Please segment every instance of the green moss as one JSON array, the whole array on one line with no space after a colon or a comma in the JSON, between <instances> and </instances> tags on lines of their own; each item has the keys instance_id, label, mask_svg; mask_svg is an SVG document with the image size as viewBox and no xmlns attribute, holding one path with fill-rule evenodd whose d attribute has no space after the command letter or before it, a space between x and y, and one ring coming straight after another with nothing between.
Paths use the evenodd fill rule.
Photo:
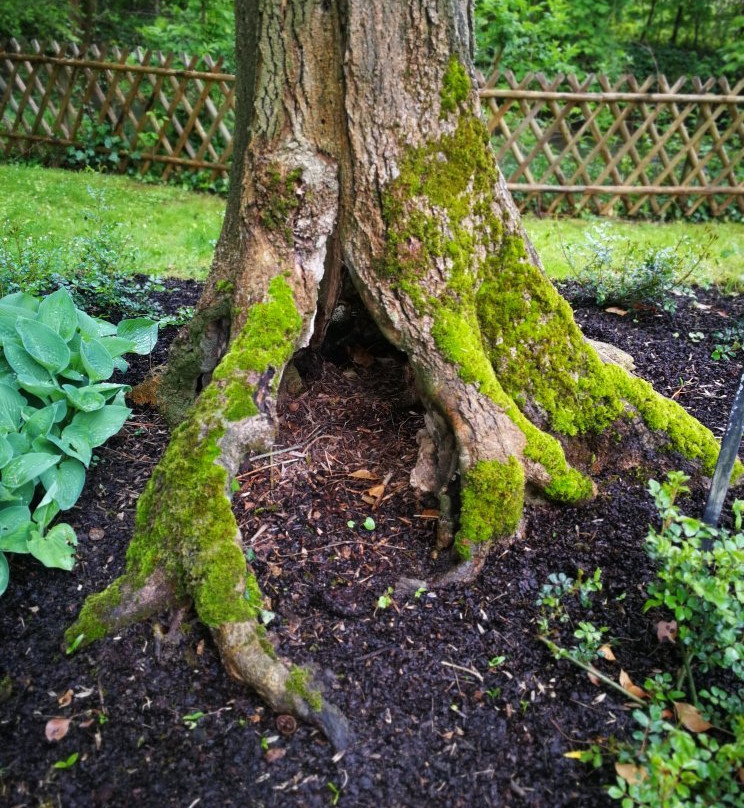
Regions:
<instances>
[{"instance_id":1,"label":"green moss","mask_svg":"<svg viewBox=\"0 0 744 808\"><path fill-rule=\"evenodd\" d=\"M263 373L270 367L278 369L286 363L294 351L295 342L302 328L302 319L295 305L292 290L283 276L276 276L269 285L269 301L252 305L240 334L233 341L228 352L215 370L213 379L234 381L238 377L252 371Z\"/></svg>"},{"instance_id":2,"label":"green moss","mask_svg":"<svg viewBox=\"0 0 744 808\"><path fill-rule=\"evenodd\" d=\"M122 578L115 581L103 592L92 595L87 598L75 623L67 629L64 636L65 642L68 647L72 646L80 635L84 636L77 647L82 647L104 637L109 629L105 619L110 614L111 610L118 606L121 600L121 592Z\"/></svg>"},{"instance_id":3,"label":"green moss","mask_svg":"<svg viewBox=\"0 0 744 808\"><path fill-rule=\"evenodd\" d=\"M258 183L263 192L260 206L259 221L269 230L280 232L288 244L292 244L293 236L293 230L291 224L291 215L300 206L300 198L297 193L297 188L302 179L302 168L297 168L285 174L282 167L277 164L272 164L259 179Z\"/></svg>"},{"instance_id":4,"label":"green moss","mask_svg":"<svg viewBox=\"0 0 744 808\"><path fill-rule=\"evenodd\" d=\"M420 312L432 315L432 336L445 358L457 366L461 378L498 404L527 437L526 455L544 466L551 478L547 494L559 500L574 502L591 496L593 489L591 481L570 467L557 440L534 426L517 408L510 392L503 387L490 360L480 318L489 296L497 291L488 285L500 266L507 264L515 268L511 278L514 288L501 288L497 306L504 322L518 315L524 304L524 280L514 276L527 255L521 240L502 236L502 225L489 204L498 174L484 126L472 116L462 115L453 134L444 136L429 146L409 151L402 163L398 179L390 185L383 199L383 210L388 227L386 249L380 270L409 295ZM446 263L448 278L446 292L435 299L423 292L424 280L434 264ZM479 232L480 244L476 244L473 231Z\"/></svg>"},{"instance_id":5,"label":"green moss","mask_svg":"<svg viewBox=\"0 0 744 808\"><path fill-rule=\"evenodd\" d=\"M226 295L232 295L234 291L235 287L234 282L224 279L218 280L215 286L215 290L217 294Z\"/></svg>"},{"instance_id":6,"label":"green moss","mask_svg":"<svg viewBox=\"0 0 744 808\"><path fill-rule=\"evenodd\" d=\"M95 640L107 631L101 620L123 580L135 590L160 566L179 595L192 598L201 621L210 626L256 618L261 608L261 592L236 541L238 529L231 507L228 473L217 461L221 453L219 442L225 433L226 422L258 413L254 397L257 387L273 368L278 370L290 357L303 322L295 307L292 291L284 277L276 277L269 285L268 302L253 305L242 329L215 370L213 378L190 411L186 420L175 429L168 447L139 500L133 537L128 550L125 576L100 595L89 597L75 626L70 630Z\"/></svg>"},{"instance_id":7,"label":"green moss","mask_svg":"<svg viewBox=\"0 0 744 808\"><path fill-rule=\"evenodd\" d=\"M470 558L472 545L489 541L495 538L511 535L517 527L521 518L524 498L524 474L522 466L513 456L505 464L495 460L479 462L464 475L461 492L460 528L455 538L455 550L462 559Z\"/></svg>"},{"instance_id":8,"label":"green moss","mask_svg":"<svg viewBox=\"0 0 744 808\"><path fill-rule=\"evenodd\" d=\"M606 368L608 378L625 400L635 407L649 428L663 432L668 436L670 447L687 458L700 461L705 474L712 475L718 458L720 447L712 432L691 416L677 403L658 394L648 382L625 373L620 367L609 365ZM732 475L732 481L738 479L744 471L742 464L738 460Z\"/></svg>"},{"instance_id":9,"label":"green moss","mask_svg":"<svg viewBox=\"0 0 744 808\"><path fill-rule=\"evenodd\" d=\"M322 694L316 689L311 688L312 675L308 670L299 666L293 665L290 669L289 676L286 683L286 688L287 692L295 694L304 700L313 711L318 712L322 711L323 703Z\"/></svg>"},{"instance_id":10,"label":"green moss","mask_svg":"<svg viewBox=\"0 0 744 808\"><path fill-rule=\"evenodd\" d=\"M440 95L441 101L441 111L442 117L457 110L459 104L467 101L471 88L471 83L467 71L456 57L452 56L449 61L444 77Z\"/></svg>"}]
</instances>

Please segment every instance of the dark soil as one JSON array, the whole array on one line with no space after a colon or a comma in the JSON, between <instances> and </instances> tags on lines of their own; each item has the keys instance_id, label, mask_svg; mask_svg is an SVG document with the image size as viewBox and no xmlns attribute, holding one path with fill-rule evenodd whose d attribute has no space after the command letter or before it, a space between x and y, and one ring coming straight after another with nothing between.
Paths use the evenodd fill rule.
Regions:
<instances>
[{"instance_id":1,"label":"dark soil","mask_svg":"<svg viewBox=\"0 0 744 808\"><path fill-rule=\"evenodd\" d=\"M419 501L407 484L423 419L406 390L404 366L381 345L348 345L357 362L336 364L313 355L304 358L305 390L283 402L279 451L245 465L235 505L249 558L266 593L270 632L281 655L314 666L330 697L351 720L356 743L338 757L318 732L302 725L295 732L223 672L208 633L191 617L186 620L179 649L160 644L152 623L136 625L71 657L61 649L61 637L87 595L106 586L122 569L137 497L169 437L161 418L152 409L137 408L122 433L101 449L79 504L68 516L80 537L79 562L72 574L45 569L28 557L13 557L10 587L0 602L0 678L9 677L0 693L0 804L11 806L331 806L610 806L602 785L615 781L610 760L597 770L564 756L566 752L629 737L633 721L621 695L596 686L569 662L556 662L536 637L536 598L549 573L602 570L604 588L581 618L608 627L617 661L600 664L616 680L622 668L638 683L654 669L674 669L675 656L655 639L654 614L643 614L644 584L652 574L642 543L655 514L642 474L604 472L596 501L578 509L530 503L524 538L495 551L476 584L398 597L392 590L401 576L429 579L445 562L429 557L434 531L433 502ZM742 368L738 362L711 362L712 334L744 316L744 300L707 293L681 303L675 318L643 310L623 317L586 306L575 312L586 335L613 343L634 355L638 372L721 435ZM46 721L56 716L72 719L66 736L55 743L45 740ZM199 289L183 286L168 296L169 309L193 302ZM130 382L164 359L166 333L156 357L136 362ZM689 512L699 516L705 495L698 489L688 501ZM75 753L80 757L68 768L54 768Z\"/></svg>"}]
</instances>

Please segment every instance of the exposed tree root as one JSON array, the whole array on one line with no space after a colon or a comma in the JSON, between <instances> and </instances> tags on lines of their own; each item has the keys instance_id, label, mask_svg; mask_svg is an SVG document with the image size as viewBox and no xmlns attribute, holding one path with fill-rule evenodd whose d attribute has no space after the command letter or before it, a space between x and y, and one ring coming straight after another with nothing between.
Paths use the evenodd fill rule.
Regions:
<instances>
[{"instance_id":1,"label":"exposed tree root","mask_svg":"<svg viewBox=\"0 0 744 808\"><path fill-rule=\"evenodd\" d=\"M337 708L325 700L306 669L294 667L289 669L265 650L269 645L259 626L253 620L240 623L226 623L212 630L213 635L226 670L231 677L247 685L261 696L274 711L281 713L291 713L322 731L338 752L347 748L352 739L347 719Z\"/></svg>"}]
</instances>

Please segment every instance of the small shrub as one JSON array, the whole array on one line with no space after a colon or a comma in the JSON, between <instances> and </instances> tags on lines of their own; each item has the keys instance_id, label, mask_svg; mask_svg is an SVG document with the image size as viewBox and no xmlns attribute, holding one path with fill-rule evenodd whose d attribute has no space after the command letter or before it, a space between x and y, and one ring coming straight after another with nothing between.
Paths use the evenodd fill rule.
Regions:
<instances>
[{"instance_id":1,"label":"small shrub","mask_svg":"<svg viewBox=\"0 0 744 808\"><path fill-rule=\"evenodd\" d=\"M735 358L739 353L744 345L744 319L738 321L733 325L713 333L713 337L716 341L714 348L711 355L714 360L729 360Z\"/></svg>"},{"instance_id":2,"label":"small shrub","mask_svg":"<svg viewBox=\"0 0 744 808\"><path fill-rule=\"evenodd\" d=\"M90 316L76 306L70 294L63 288L41 299L20 291L0 298L0 519L0 595L5 591L10 576L6 553L30 553L47 566L71 570L77 541L73 527L65 523L51 524L60 511L71 509L80 495L94 450L121 429L130 412L123 398L129 386L108 381L115 369L126 370L125 353L150 354L157 338L157 323L145 318L123 320L116 326Z\"/></svg>"},{"instance_id":3,"label":"small shrub","mask_svg":"<svg viewBox=\"0 0 744 808\"><path fill-rule=\"evenodd\" d=\"M162 285L152 278L145 276L134 277L126 269L135 263L135 252L129 240L122 234L119 224L111 222L106 216L107 207L105 194L88 188L94 206L85 215L87 231L63 247L51 243L45 239L34 239L24 233L21 226L4 221L4 234L0 242L0 294L7 294L22 291L32 295L42 295L61 287L65 287L79 307L103 315L109 315L115 311L129 317L161 314L161 309L151 298L152 292L162 290Z\"/></svg>"},{"instance_id":4,"label":"small shrub","mask_svg":"<svg viewBox=\"0 0 744 808\"><path fill-rule=\"evenodd\" d=\"M744 587L740 578L744 563L743 502L734 503L734 530L716 529L680 513L674 502L678 494L686 491L686 476L676 471L662 484L652 480L648 486L662 519L661 530L652 529L647 538L647 550L658 565L657 580L648 585L649 598L644 608L661 607L670 610L677 625L677 641L682 657L682 673L675 686L668 674L646 682L644 688L652 700L647 710L635 710L633 715L640 728L633 735L635 744L622 751L619 772L625 772L609 790L610 796L621 801L624 808L643 806L650 808L685 808L689 806L737 806L741 804L740 778L744 759L744 703L741 684L744 679ZM703 672L710 679L715 673L720 682L699 690L695 678ZM703 549L704 542L711 541L711 549Z\"/></svg>"},{"instance_id":5,"label":"small shrub","mask_svg":"<svg viewBox=\"0 0 744 808\"><path fill-rule=\"evenodd\" d=\"M585 243L564 248L564 253L572 271L574 279L586 297L601 306L612 305L630 308L649 306L672 312L676 309L675 295L692 293L690 287L696 271L707 257L715 237L711 232L699 245L694 246L685 238L672 247L658 248L647 245L631 243L611 233L606 225L600 225L591 229L585 238Z\"/></svg>"},{"instance_id":6,"label":"small shrub","mask_svg":"<svg viewBox=\"0 0 744 808\"><path fill-rule=\"evenodd\" d=\"M67 168L78 169L90 168L104 172L107 168L116 169L121 161L120 152L125 149L126 144L122 137L114 133L113 128L109 122L95 122L88 118L84 118L78 135L80 142L67 148L64 164Z\"/></svg>"}]
</instances>

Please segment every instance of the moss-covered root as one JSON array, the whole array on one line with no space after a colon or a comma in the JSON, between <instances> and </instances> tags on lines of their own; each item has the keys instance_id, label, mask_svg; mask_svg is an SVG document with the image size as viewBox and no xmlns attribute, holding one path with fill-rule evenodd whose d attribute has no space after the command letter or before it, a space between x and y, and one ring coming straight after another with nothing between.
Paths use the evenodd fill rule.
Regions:
<instances>
[{"instance_id":1,"label":"moss-covered root","mask_svg":"<svg viewBox=\"0 0 744 808\"><path fill-rule=\"evenodd\" d=\"M153 573L140 584L134 584L130 576L125 575L117 579L105 591L88 597L77 619L66 631L64 637L67 649L80 648L104 637L129 625L182 604L184 599L179 599L177 591L159 567Z\"/></svg>"},{"instance_id":2,"label":"moss-covered root","mask_svg":"<svg viewBox=\"0 0 744 808\"><path fill-rule=\"evenodd\" d=\"M302 720L319 728L338 752L347 749L351 741L351 734L347 719L337 708L325 700L320 689L313 684L312 676L306 669L294 666L289 668L276 659L271 648L258 625L253 620L235 623L226 623L212 630L224 667L233 678L247 685L254 690L277 712L292 713Z\"/></svg>"}]
</instances>

